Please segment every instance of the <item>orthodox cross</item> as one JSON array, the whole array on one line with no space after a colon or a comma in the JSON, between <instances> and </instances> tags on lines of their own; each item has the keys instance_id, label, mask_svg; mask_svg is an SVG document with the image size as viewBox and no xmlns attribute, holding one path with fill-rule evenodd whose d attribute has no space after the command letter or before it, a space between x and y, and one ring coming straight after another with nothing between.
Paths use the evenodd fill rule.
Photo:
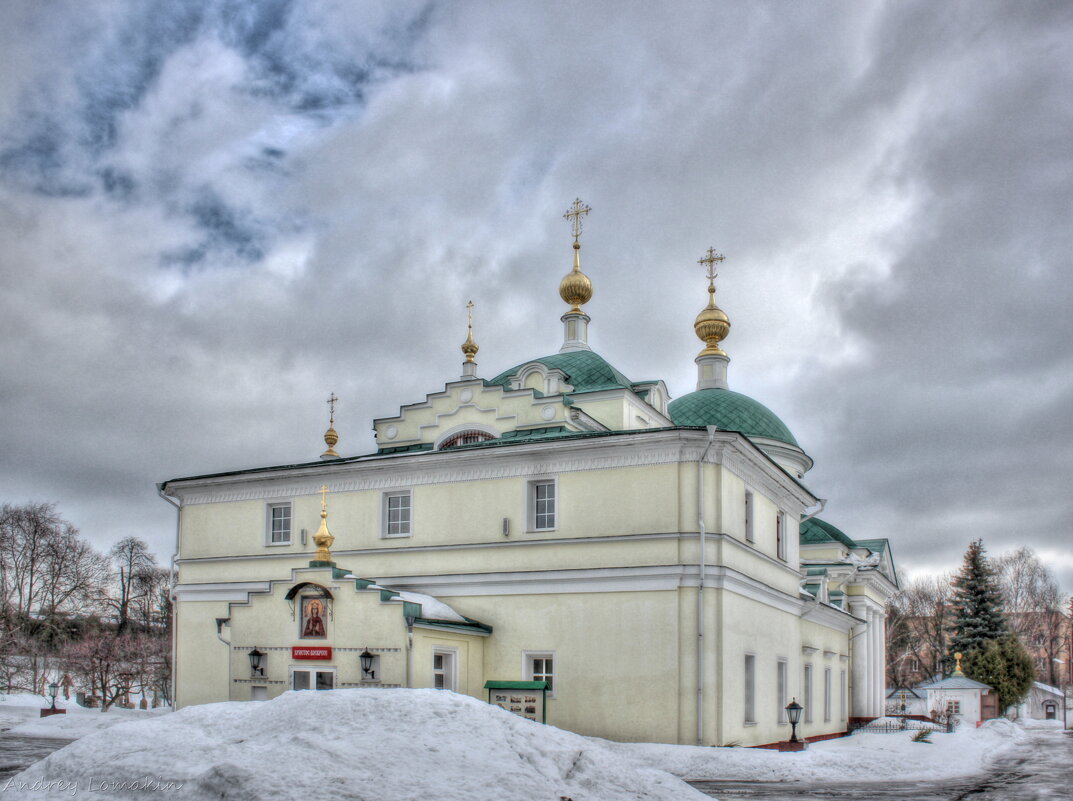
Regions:
<instances>
[{"instance_id":1,"label":"orthodox cross","mask_svg":"<svg viewBox=\"0 0 1073 801\"><path fill-rule=\"evenodd\" d=\"M326 512L326 495L329 490L326 484L321 487L319 491L322 496L322 512Z\"/></svg>"},{"instance_id":2,"label":"orthodox cross","mask_svg":"<svg viewBox=\"0 0 1073 801\"><path fill-rule=\"evenodd\" d=\"M471 333L472 331L472 309L474 308L474 304L471 299L467 304L468 322L468 327Z\"/></svg>"},{"instance_id":3,"label":"orthodox cross","mask_svg":"<svg viewBox=\"0 0 1073 801\"><path fill-rule=\"evenodd\" d=\"M332 392L327 400L330 410L330 426L334 425L334 412L335 404L339 401L338 397L334 395L334 392Z\"/></svg>"},{"instance_id":4,"label":"orthodox cross","mask_svg":"<svg viewBox=\"0 0 1073 801\"><path fill-rule=\"evenodd\" d=\"M714 247L709 247L705 256L697 262L703 265L707 268L707 276L712 283L717 276L716 267L719 263L725 260L724 256L715 252Z\"/></svg>"},{"instance_id":5,"label":"orthodox cross","mask_svg":"<svg viewBox=\"0 0 1073 801\"><path fill-rule=\"evenodd\" d=\"M574 202L568 211L563 215L564 219L568 219L571 223L572 234L576 243L582 231L582 217L591 212L591 207L585 204L578 198Z\"/></svg>"}]
</instances>

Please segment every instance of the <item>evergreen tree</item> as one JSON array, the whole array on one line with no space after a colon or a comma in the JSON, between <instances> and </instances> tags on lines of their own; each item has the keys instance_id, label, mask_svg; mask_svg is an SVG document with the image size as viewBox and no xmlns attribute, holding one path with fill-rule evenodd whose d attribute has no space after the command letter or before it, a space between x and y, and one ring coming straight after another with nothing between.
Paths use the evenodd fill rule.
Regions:
<instances>
[{"instance_id":1,"label":"evergreen tree","mask_svg":"<svg viewBox=\"0 0 1073 801\"><path fill-rule=\"evenodd\" d=\"M953 606L953 636L949 653L960 652L967 655L984 648L989 641L996 640L1008 632L1001 610L1003 601L995 572L987 558L981 539L971 543L965 554L962 567L953 580L954 591Z\"/></svg>"},{"instance_id":2,"label":"evergreen tree","mask_svg":"<svg viewBox=\"0 0 1073 801\"><path fill-rule=\"evenodd\" d=\"M1015 635L1008 634L998 639L988 641L983 647L970 652L963 666L967 676L991 686L998 695L1000 713L1021 702L1027 695L1032 686L1035 676L1033 660Z\"/></svg>"}]
</instances>

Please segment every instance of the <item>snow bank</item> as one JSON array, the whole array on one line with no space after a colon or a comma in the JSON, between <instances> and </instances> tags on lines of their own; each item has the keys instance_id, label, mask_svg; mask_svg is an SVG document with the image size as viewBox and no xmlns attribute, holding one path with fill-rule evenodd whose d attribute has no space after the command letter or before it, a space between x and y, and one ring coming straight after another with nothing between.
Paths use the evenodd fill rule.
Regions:
<instances>
[{"instance_id":1,"label":"snow bank","mask_svg":"<svg viewBox=\"0 0 1073 801\"><path fill-rule=\"evenodd\" d=\"M849 737L813 743L806 751L783 753L764 749L720 748L650 744L610 743L612 747L647 764L659 767L681 778L694 780L763 781L821 781L834 782L939 779L975 774L985 770L990 761L1028 736L1020 727L1003 718L986 723L978 729L966 727L951 734L933 733L929 744L912 742L913 732L890 734L859 733Z\"/></svg>"},{"instance_id":2,"label":"snow bank","mask_svg":"<svg viewBox=\"0 0 1073 801\"><path fill-rule=\"evenodd\" d=\"M631 754L614 749L606 742L529 721L479 700L447 691L361 689L326 692L288 692L269 702L229 702L190 707L168 715L127 722L72 743L12 779L3 799L39 798L51 788L86 799L143 798L155 789L168 799L255 798L265 801L301 798L391 801L556 801L563 797L579 801L704 801L708 798L660 769L639 765Z\"/></svg>"},{"instance_id":3,"label":"snow bank","mask_svg":"<svg viewBox=\"0 0 1073 801\"><path fill-rule=\"evenodd\" d=\"M41 696L28 693L0 694L0 728L13 735L62 739L75 739L120 723L169 712L171 708L165 707L150 710L128 709L113 706L103 713L99 708L91 709L80 706L72 699L56 698L56 707L66 709L66 714L40 718L37 709L51 707L51 699L46 700Z\"/></svg>"}]
</instances>

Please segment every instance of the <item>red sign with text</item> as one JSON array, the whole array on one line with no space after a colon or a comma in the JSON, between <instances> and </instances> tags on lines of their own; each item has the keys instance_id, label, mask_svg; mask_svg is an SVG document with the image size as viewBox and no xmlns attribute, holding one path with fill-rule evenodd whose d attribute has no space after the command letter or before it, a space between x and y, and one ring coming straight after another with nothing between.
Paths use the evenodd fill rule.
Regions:
<instances>
[{"instance_id":1,"label":"red sign with text","mask_svg":"<svg viewBox=\"0 0 1073 801\"><path fill-rule=\"evenodd\" d=\"M332 647L292 647L292 659L299 660L330 660L332 657Z\"/></svg>"}]
</instances>

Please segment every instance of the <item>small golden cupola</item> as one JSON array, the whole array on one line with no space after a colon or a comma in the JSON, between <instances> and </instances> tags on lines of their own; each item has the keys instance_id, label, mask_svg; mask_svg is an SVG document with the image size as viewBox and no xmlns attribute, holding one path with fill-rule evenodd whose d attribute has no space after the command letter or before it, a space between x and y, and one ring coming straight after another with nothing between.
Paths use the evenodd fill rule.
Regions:
<instances>
[{"instance_id":1,"label":"small golden cupola","mask_svg":"<svg viewBox=\"0 0 1073 801\"><path fill-rule=\"evenodd\" d=\"M467 304L468 324L468 332L466 341L460 346L465 358L463 366L462 380L470 379L476 377L476 370L477 364L475 360L479 347L473 338L473 312L474 304L471 299Z\"/></svg>"},{"instance_id":2,"label":"small golden cupola","mask_svg":"<svg viewBox=\"0 0 1073 801\"><path fill-rule=\"evenodd\" d=\"M314 563L332 563L330 549L335 539L328 529L327 522L326 496L329 491L327 485L323 485L319 490L322 496L322 509L320 514L321 520L317 532L313 535L312 540L317 549L313 558Z\"/></svg>"},{"instance_id":3,"label":"small golden cupola","mask_svg":"<svg viewBox=\"0 0 1073 801\"><path fill-rule=\"evenodd\" d=\"M340 455L334 450L334 446L338 443L339 437L334 428L334 409L338 399L332 392L327 400L330 410L330 416L329 427L323 436L328 449L319 456L322 460L341 459Z\"/></svg>"},{"instance_id":4,"label":"small golden cupola","mask_svg":"<svg viewBox=\"0 0 1073 801\"><path fill-rule=\"evenodd\" d=\"M571 230L573 237L574 260L572 269L561 281L559 291L561 298L572 307L560 318L564 324L564 343L559 352L590 350L587 339L587 326L591 319L581 308L582 304L586 303L591 299L593 292L591 280L580 269L580 245L579 238L582 231L582 218L591 212L591 208L576 198L572 205L563 216L571 223Z\"/></svg>"},{"instance_id":5,"label":"small golden cupola","mask_svg":"<svg viewBox=\"0 0 1073 801\"><path fill-rule=\"evenodd\" d=\"M698 315L694 323L695 333L706 346L695 359L698 366L698 380L697 389L727 388L727 366L730 359L720 345L729 333L731 325L728 317L715 303L715 280L717 276L716 266L726 258L709 247L705 256L697 262L706 267L708 282L709 303Z\"/></svg>"}]
</instances>

